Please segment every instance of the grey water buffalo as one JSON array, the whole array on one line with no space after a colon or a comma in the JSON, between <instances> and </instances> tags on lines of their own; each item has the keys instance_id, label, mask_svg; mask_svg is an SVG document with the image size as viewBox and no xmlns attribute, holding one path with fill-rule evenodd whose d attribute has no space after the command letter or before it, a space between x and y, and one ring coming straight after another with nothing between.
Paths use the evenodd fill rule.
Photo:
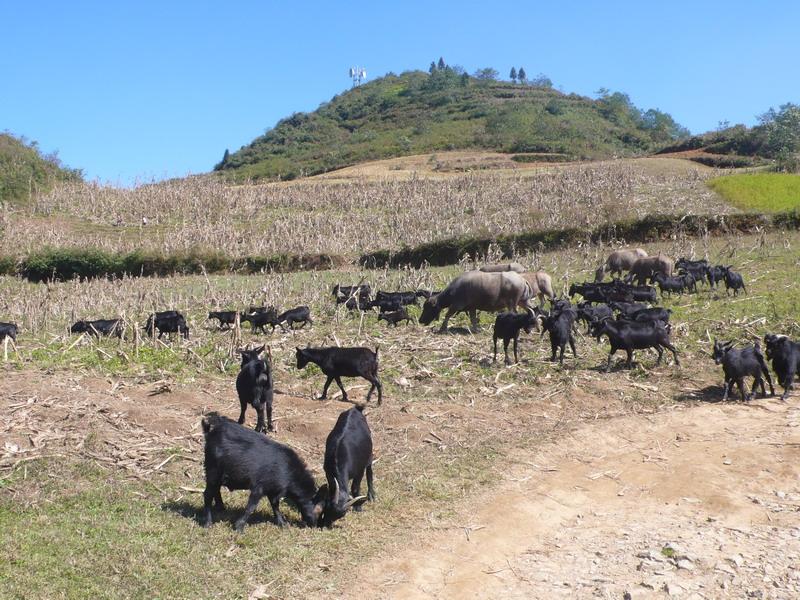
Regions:
<instances>
[{"instance_id":1,"label":"grey water buffalo","mask_svg":"<svg viewBox=\"0 0 800 600\"><path fill-rule=\"evenodd\" d=\"M519 263L515 262L510 262L512 263L508 263L485 265L480 267L480 271L485 272L513 272L522 273L526 271L525 267Z\"/></svg>"},{"instance_id":2,"label":"grey water buffalo","mask_svg":"<svg viewBox=\"0 0 800 600\"><path fill-rule=\"evenodd\" d=\"M629 274L626 278L627 282L635 281L640 285L644 285L657 274L661 274L665 277L671 277L674 267L674 262L671 258L660 254L657 256L640 258L635 261L629 270Z\"/></svg>"},{"instance_id":3,"label":"grey water buffalo","mask_svg":"<svg viewBox=\"0 0 800 600\"><path fill-rule=\"evenodd\" d=\"M521 274L531 287L533 297L534 296L538 296L542 305L544 302L545 296L551 300L555 298L555 294L553 289L551 277L545 271L537 271L535 272L526 272Z\"/></svg>"},{"instance_id":4,"label":"grey water buffalo","mask_svg":"<svg viewBox=\"0 0 800 600\"><path fill-rule=\"evenodd\" d=\"M440 331L446 331L450 318L461 311L469 314L473 330L478 328L477 310L493 312L504 310L513 311L518 305L533 312L532 300L533 292L529 283L519 274L515 272L488 273L480 271L469 271L457 277L439 294L430 298L424 303L419 322L424 325L428 325L439 318L442 309L447 309Z\"/></svg>"},{"instance_id":5,"label":"grey water buffalo","mask_svg":"<svg viewBox=\"0 0 800 600\"><path fill-rule=\"evenodd\" d=\"M609 273L613 276L615 273L621 276L624 271L629 271L638 258L646 258L648 255L646 251L640 248L635 249L630 249L618 250L611 253L603 265L597 269L595 276L595 281L598 282L603 280L605 273Z\"/></svg>"}]
</instances>

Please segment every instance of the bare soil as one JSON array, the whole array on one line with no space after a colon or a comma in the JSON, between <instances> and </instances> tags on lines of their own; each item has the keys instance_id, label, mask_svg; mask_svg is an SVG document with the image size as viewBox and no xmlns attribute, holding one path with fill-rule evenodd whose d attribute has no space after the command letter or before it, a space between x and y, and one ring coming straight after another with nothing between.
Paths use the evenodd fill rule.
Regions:
<instances>
[{"instance_id":1,"label":"bare soil","mask_svg":"<svg viewBox=\"0 0 800 600\"><path fill-rule=\"evenodd\" d=\"M435 534L424 543L408 544L404 551L368 564L353 597L434 598L624 598L686 597L691 598L800 598L800 412L796 396L787 403L771 399L742 404L709 404L675 409L648 416L622 417L581 426L571 434L534 452L519 452L508 457L508 470L501 485L461 505L459 525Z\"/></svg>"}]
</instances>

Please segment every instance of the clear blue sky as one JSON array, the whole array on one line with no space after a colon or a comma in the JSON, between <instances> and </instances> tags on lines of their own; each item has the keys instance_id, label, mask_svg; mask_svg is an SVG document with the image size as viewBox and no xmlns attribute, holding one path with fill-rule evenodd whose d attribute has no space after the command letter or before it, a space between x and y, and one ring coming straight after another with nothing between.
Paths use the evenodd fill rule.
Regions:
<instances>
[{"instance_id":1,"label":"clear blue sky","mask_svg":"<svg viewBox=\"0 0 800 600\"><path fill-rule=\"evenodd\" d=\"M663 109L695 133L715 128L720 120L753 124L756 115L788 101L800 102L800 1L591 2L471 2L283 2L159 1L7 1L0 5L0 129L38 141L44 152L56 151L68 166L82 168L89 178L123 184L208 171L228 147L233 152L294 111L309 111L348 87L347 70L352 64L364 65L370 78L391 72L425 68L440 56L471 71L489 65L506 77L511 66L523 66L531 78L542 71L563 91L592 95L601 87L627 92L638 107Z\"/></svg>"}]
</instances>

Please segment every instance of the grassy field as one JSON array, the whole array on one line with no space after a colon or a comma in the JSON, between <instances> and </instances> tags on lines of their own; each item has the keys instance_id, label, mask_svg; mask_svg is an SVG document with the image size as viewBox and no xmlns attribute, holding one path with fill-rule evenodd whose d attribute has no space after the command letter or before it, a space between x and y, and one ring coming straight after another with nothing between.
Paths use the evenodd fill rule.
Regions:
<instances>
[{"instance_id":1,"label":"grassy field","mask_svg":"<svg viewBox=\"0 0 800 600\"><path fill-rule=\"evenodd\" d=\"M379 289L439 288L465 265L442 269L362 272L356 270L264 276L188 277L36 285L1 277L2 319L20 321L19 355L12 354L0 385L0 427L5 445L0 450L0 596L12 598L157 597L334 596L367 558L412 544L435 529L465 526L453 520L455 503L478 495L500 477L510 452L564 435L581 422L720 398L721 373L708 357L714 337L743 342L773 331L799 336L800 292L796 280L800 234L792 232L714 239L676 239L646 248L676 256L706 256L714 263L732 264L744 274L750 294L733 299L720 290L666 299L664 305L673 309L673 336L684 366L654 366L654 354L639 351L634 369L599 373L609 346L579 334L577 361L569 355L562 369L549 363L549 344L535 335L523 337L520 365L506 369L490 360L490 315L482 315L483 333L438 335L419 325L389 329L372 315L352 316L334 307L329 291L333 282L356 283L364 277ZM206 311L216 308L240 308L252 303L309 304L315 317L314 327L293 333L254 336L245 331L241 343L266 341L272 348L276 385L277 439L297 449L320 481L324 438L344 404L313 400L323 384L319 371L294 369L294 346L328 344L380 346L385 405L367 410L375 438L377 502L328 531L275 527L264 503L243 535L234 534L229 523L244 506L246 493L223 493L231 508L211 530L202 530L195 521L203 487L200 414L212 409L235 417L238 405L233 388L236 340L206 323ZM156 308L177 308L188 314L192 339L168 343L77 339L65 330L74 318L125 315L140 326L147 311ZM551 271L557 289L590 276L607 248L585 247L561 252L518 257L524 264ZM366 393L359 380L345 382L355 399ZM467 318L457 317L451 325L463 328Z\"/></svg>"},{"instance_id":2,"label":"grassy field","mask_svg":"<svg viewBox=\"0 0 800 600\"><path fill-rule=\"evenodd\" d=\"M169 254L213 250L234 257L259 255L327 253L352 259L365 252L382 249L392 250L451 237L493 235L568 227L593 227L624 219L633 219L650 214L725 214L734 210L703 183L715 171L675 159L648 159L459 173L437 178L408 177L404 179L384 179L378 166L356 178L342 180L312 179L284 184L230 186L212 178L195 178L138 187L130 190L102 187L92 184L61 185L23 207L7 206L1 214L4 234L0 240L0 253L19 257L44 247L94 247L109 251L149 251Z\"/></svg>"},{"instance_id":3,"label":"grassy field","mask_svg":"<svg viewBox=\"0 0 800 600\"><path fill-rule=\"evenodd\" d=\"M743 210L763 212L776 212L800 209L800 175L780 173L756 173L729 175L709 180L708 185L733 205Z\"/></svg>"}]
</instances>

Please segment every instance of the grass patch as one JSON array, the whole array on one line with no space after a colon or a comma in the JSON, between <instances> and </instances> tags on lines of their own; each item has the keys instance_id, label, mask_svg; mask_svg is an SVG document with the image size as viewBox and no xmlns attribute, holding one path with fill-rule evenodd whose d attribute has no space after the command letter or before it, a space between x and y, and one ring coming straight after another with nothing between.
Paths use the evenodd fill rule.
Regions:
<instances>
[{"instance_id":1,"label":"grass patch","mask_svg":"<svg viewBox=\"0 0 800 600\"><path fill-rule=\"evenodd\" d=\"M756 174L739 174L720 177L709 181L708 185L736 207L746 210L755 210L765 212L775 212L788 211L800 209L800 175L775 173L760 173Z\"/></svg>"}]
</instances>

